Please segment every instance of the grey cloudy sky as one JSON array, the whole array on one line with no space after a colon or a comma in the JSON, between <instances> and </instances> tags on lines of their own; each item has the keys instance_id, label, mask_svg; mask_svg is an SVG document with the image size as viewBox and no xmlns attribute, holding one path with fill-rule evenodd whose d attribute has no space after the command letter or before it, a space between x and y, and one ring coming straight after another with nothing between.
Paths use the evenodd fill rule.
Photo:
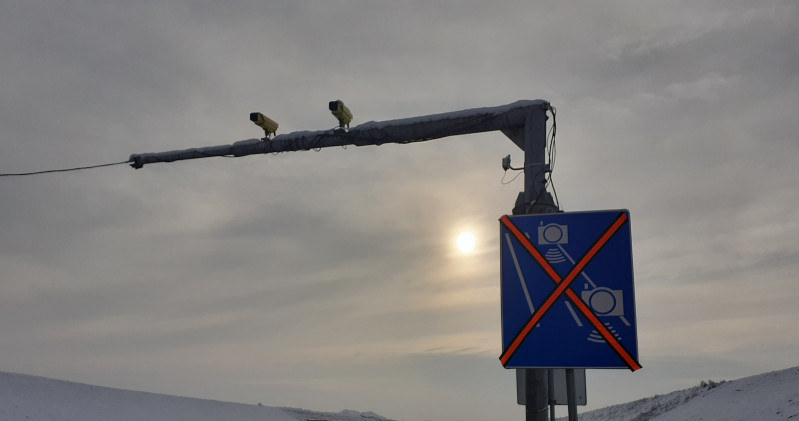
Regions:
<instances>
[{"instance_id":1,"label":"grey cloudy sky","mask_svg":"<svg viewBox=\"0 0 799 421\"><path fill-rule=\"evenodd\" d=\"M632 222L641 371L588 371L589 403L597 407L693 385L704 379L728 379L797 365L799 241L799 118L799 7L792 1L533 2L199 1L6 1L0 4L0 173L18 172L125 161L130 154L223 144L261 135L246 117L258 109L280 122L279 133L334 127L325 102L341 97L356 115L353 124L510 103L520 99L547 99L558 109L557 165L553 178L565 211L629 208ZM75 172L0 179L0 370L170 394L323 410L358 409L406 420L474 420L523 417L523 408L516 405L514 375L500 367L498 218L511 210L522 180L503 185L500 158L509 153L520 163L523 154L499 132L407 145L390 145L148 165L138 171L121 166ZM477 249L471 256L456 253L455 236L464 229L476 233Z\"/></svg>"}]
</instances>

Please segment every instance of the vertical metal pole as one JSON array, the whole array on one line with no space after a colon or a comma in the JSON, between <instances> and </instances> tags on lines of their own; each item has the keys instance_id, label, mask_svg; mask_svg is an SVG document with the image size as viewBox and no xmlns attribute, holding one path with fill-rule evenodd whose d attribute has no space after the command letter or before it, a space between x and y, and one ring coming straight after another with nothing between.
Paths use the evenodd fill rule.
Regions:
<instances>
[{"instance_id":1,"label":"vertical metal pole","mask_svg":"<svg viewBox=\"0 0 799 421\"><path fill-rule=\"evenodd\" d=\"M524 167L524 191L519 194L513 211L513 215L524 214L534 214L558 212L551 195L545 189L548 166L546 162L546 137L547 133L546 124L547 119L546 112L543 108L538 112L530 112L525 120L524 143L525 162Z\"/></svg>"},{"instance_id":2,"label":"vertical metal pole","mask_svg":"<svg viewBox=\"0 0 799 421\"><path fill-rule=\"evenodd\" d=\"M548 389L549 393L550 415L550 420L553 421L556 419L556 415L555 411L556 403L552 396L554 392L554 373L552 369L548 370Z\"/></svg>"},{"instance_id":3,"label":"vertical metal pole","mask_svg":"<svg viewBox=\"0 0 799 421\"><path fill-rule=\"evenodd\" d=\"M576 396L575 377L575 373L573 368L567 368L566 371L567 404L568 406L568 417L569 421L577 421L577 405Z\"/></svg>"},{"instance_id":4,"label":"vertical metal pole","mask_svg":"<svg viewBox=\"0 0 799 421\"><path fill-rule=\"evenodd\" d=\"M545 191L546 177L546 124L547 118L545 110L541 108L540 112L530 112L525 121L524 142L525 162L524 166L525 184L525 191L520 193L513 211L514 214L528 214L553 212L557 210L550 195ZM549 401L549 369L525 369L526 421L547 421Z\"/></svg>"},{"instance_id":5,"label":"vertical metal pole","mask_svg":"<svg viewBox=\"0 0 799 421\"><path fill-rule=\"evenodd\" d=\"M549 402L548 385L548 369L525 369L525 394L526 402L525 407L526 421L547 421L548 417L548 406Z\"/></svg>"}]
</instances>

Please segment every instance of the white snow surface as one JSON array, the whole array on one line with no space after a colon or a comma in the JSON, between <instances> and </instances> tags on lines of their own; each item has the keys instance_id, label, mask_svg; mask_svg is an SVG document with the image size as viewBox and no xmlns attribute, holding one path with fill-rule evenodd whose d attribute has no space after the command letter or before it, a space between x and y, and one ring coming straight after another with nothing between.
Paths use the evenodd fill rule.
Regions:
<instances>
[{"instance_id":1,"label":"white snow surface","mask_svg":"<svg viewBox=\"0 0 799 421\"><path fill-rule=\"evenodd\" d=\"M789 369L767 373L732 381L703 381L695 387L583 413L578 416L578 421L744 421L799 420L799 366Z\"/></svg>"},{"instance_id":2,"label":"white snow surface","mask_svg":"<svg viewBox=\"0 0 799 421\"><path fill-rule=\"evenodd\" d=\"M0 372L0 421L32 420L47 421L77 420L84 421L183 420L200 421L223 420L252 421L299 421L316 420L339 421L391 421L375 413L346 410L336 413L206 400L116 389L26 375ZM799 420L799 366L789 369L767 373L732 381L703 381L696 387L579 414L579 421L744 421Z\"/></svg>"},{"instance_id":3,"label":"white snow surface","mask_svg":"<svg viewBox=\"0 0 799 421\"><path fill-rule=\"evenodd\" d=\"M352 421L390 421L385 418L370 412L364 413L348 410L337 413L329 413L290 408L269 407L258 404L231 403L109 388L27 375L0 372L0 421L64 421L68 420L81 421L210 421L225 420L248 421L294 421L303 420Z\"/></svg>"}]
</instances>

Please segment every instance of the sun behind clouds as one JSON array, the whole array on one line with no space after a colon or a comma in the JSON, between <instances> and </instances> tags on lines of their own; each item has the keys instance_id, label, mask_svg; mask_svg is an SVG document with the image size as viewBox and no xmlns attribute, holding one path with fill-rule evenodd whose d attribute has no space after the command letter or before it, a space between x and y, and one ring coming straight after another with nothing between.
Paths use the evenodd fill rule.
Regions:
<instances>
[{"instance_id":1,"label":"sun behind clouds","mask_svg":"<svg viewBox=\"0 0 799 421\"><path fill-rule=\"evenodd\" d=\"M457 244L458 248L462 253L466 254L471 253L474 249L476 240L473 234L469 232L462 232L457 238Z\"/></svg>"}]
</instances>

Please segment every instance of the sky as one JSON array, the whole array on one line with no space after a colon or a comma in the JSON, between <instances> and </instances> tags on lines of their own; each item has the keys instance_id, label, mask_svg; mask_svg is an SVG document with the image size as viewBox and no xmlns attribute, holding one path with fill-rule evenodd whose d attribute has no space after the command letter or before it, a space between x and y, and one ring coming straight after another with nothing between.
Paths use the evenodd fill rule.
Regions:
<instances>
[{"instance_id":1,"label":"sky","mask_svg":"<svg viewBox=\"0 0 799 421\"><path fill-rule=\"evenodd\" d=\"M247 116L257 110L279 122L278 134L335 127L326 102L341 98L353 112L355 124L513 103L522 99L545 99L557 108L557 157L552 179L563 211L630 209L640 370L588 370L588 409L691 386L704 379L730 379L798 365L799 222L799 48L799 6L790 1L553 2L403 1L71 1L6 0L0 3L0 174L124 162L131 154L224 144L263 135ZM354 409L403 420L474 420L524 417L524 408L515 404L515 374L501 367L498 217L510 213L523 181L503 172L500 159L510 153L516 166L524 154L499 132L491 132L407 145L365 146L236 158L212 158L132 168L125 165L0 179L0 369L113 387L203 398L330 411ZM477 247L469 254L458 252L455 238L465 230L474 233Z\"/></svg>"}]
</instances>

